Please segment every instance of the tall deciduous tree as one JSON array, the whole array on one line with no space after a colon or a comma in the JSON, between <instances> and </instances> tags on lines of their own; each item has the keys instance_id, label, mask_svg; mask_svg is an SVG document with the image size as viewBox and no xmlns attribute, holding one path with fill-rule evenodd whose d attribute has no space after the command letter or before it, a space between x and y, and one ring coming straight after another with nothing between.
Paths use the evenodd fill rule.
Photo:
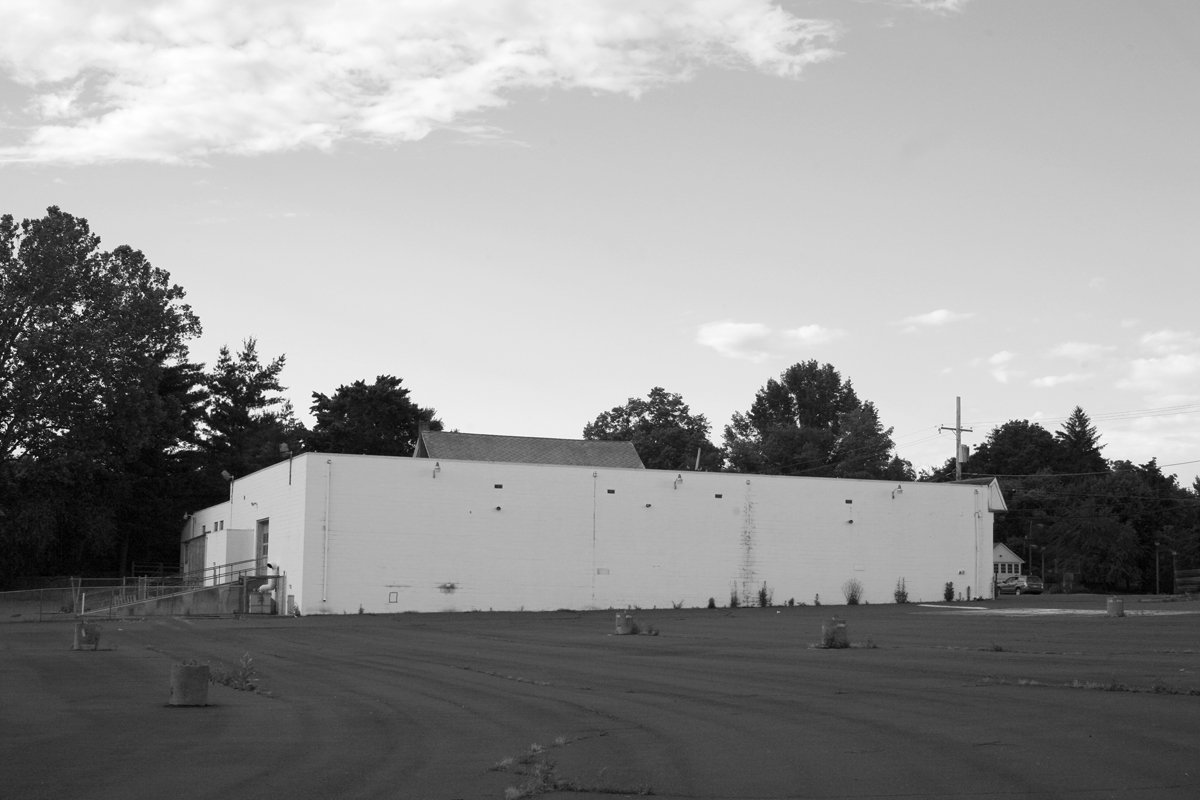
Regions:
<instances>
[{"instance_id":1,"label":"tall deciduous tree","mask_svg":"<svg viewBox=\"0 0 1200 800\"><path fill-rule=\"evenodd\" d=\"M900 479L912 479L911 465L893 456L892 429L882 428L875 405L860 401L849 379L844 381L833 365L810 361L794 364L759 390L749 411L735 414L725 430L725 454L730 467L736 471L802 475Z\"/></svg>"},{"instance_id":2,"label":"tall deciduous tree","mask_svg":"<svg viewBox=\"0 0 1200 800\"><path fill-rule=\"evenodd\" d=\"M413 454L420 423L427 423L430 430L442 430L443 426L434 409L420 407L409 398L410 391L401 386L402 379L388 375L379 375L371 385L361 380L339 387L331 396L313 392L311 410L315 420L314 428L305 435L304 445L306 449L320 452L394 456L407 456Z\"/></svg>"},{"instance_id":3,"label":"tall deciduous tree","mask_svg":"<svg viewBox=\"0 0 1200 800\"><path fill-rule=\"evenodd\" d=\"M629 398L626 404L602 413L584 427L583 438L591 440L632 441L645 467L653 469L683 470L695 468L699 453L700 469L714 471L721 469L722 457L718 448L709 441L711 427L704 414L693 415L680 394L667 392L663 387L653 387L646 398Z\"/></svg>"},{"instance_id":4,"label":"tall deciduous tree","mask_svg":"<svg viewBox=\"0 0 1200 800\"><path fill-rule=\"evenodd\" d=\"M185 450L193 435L195 419L179 400L195 368L187 364L187 341L200 332L200 325L166 271L154 268L140 252L124 245L106 253L86 222L51 206L44 218L14 223L12 216L0 217L0 507L0 573L121 569L135 532L177 527L173 520L182 509L170 501L140 504L137 499L158 496L161 481L186 469L174 455Z\"/></svg>"}]
</instances>

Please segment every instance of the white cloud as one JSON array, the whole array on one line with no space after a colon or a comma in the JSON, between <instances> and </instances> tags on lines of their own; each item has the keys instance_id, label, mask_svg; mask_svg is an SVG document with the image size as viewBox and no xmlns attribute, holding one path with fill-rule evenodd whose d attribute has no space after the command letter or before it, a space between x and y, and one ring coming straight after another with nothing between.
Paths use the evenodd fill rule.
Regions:
<instances>
[{"instance_id":1,"label":"white cloud","mask_svg":"<svg viewBox=\"0 0 1200 800\"><path fill-rule=\"evenodd\" d=\"M1008 351L1001 351L994 354L988 358L988 363L992 365L990 372L994 379L1001 383L1007 383L1010 378L1020 376L1023 372L1011 369L1007 366L1016 355Z\"/></svg>"},{"instance_id":2,"label":"white cloud","mask_svg":"<svg viewBox=\"0 0 1200 800\"><path fill-rule=\"evenodd\" d=\"M1139 390L1145 392L1160 392L1171 391L1182 382L1192 383L1200 378L1200 353L1178 353L1159 357L1136 359L1131 363L1129 376L1118 383L1117 388Z\"/></svg>"},{"instance_id":3,"label":"white cloud","mask_svg":"<svg viewBox=\"0 0 1200 800\"><path fill-rule=\"evenodd\" d=\"M255 154L306 148L328 149L346 139L392 142L420 139L437 127L471 126L470 115L505 104L505 91L517 88L578 88L637 96L656 87L689 79L701 66L750 67L775 76L795 77L807 66L831 57L837 23L798 18L768 0L499 0L490 3L473 0L296 0L273 4L223 0L183 3L172 0L115 0L103 3L41 0L36 11L8 14L0 28L0 70L30 93L22 118L8 120L8 131L21 131L22 141L0 147L0 160L81 163L129 160L192 162L216 153Z\"/></svg>"},{"instance_id":4,"label":"white cloud","mask_svg":"<svg viewBox=\"0 0 1200 800\"><path fill-rule=\"evenodd\" d=\"M918 8L924 10L939 12L959 12L965 7L970 0L893 0L893 4Z\"/></svg>"},{"instance_id":5,"label":"white cloud","mask_svg":"<svg viewBox=\"0 0 1200 800\"><path fill-rule=\"evenodd\" d=\"M1139 339L1139 346L1149 355L1134 359L1129 363L1127 376L1117 383L1117 388L1142 392L1148 401L1165 404L1168 398L1192 398L1187 402L1192 402L1200 396L1197 392L1197 385L1200 380L1200 337L1189 331L1164 330L1143 334Z\"/></svg>"},{"instance_id":6,"label":"white cloud","mask_svg":"<svg viewBox=\"0 0 1200 800\"><path fill-rule=\"evenodd\" d=\"M939 309L934 311L923 314L906 317L900 323L906 326L903 331L908 332L914 331L921 327L934 327L971 318L975 314L968 312L956 312L945 309Z\"/></svg>"},{"instance_id":7,"label":"white cloud","mask_svg":"<svg viewBox=\"0 0 1200 800\"><path fill-rule=\"evenodd\" d=\"M1200 349L1200 339L1190 332L1181 332L1165 330L1144 334L1140 339L1141 346L1155 354L1162 355L1171 354Z\"/></svg>"},{"instance_id":8,"label":"white cloud","mask_svg":"<svg viewBox=\"0 0 1200 800\"><path fill-rule=\"evenodd\" d=\"M1124 328L1131 328L1136 326L1140 321L1136 318L1128 318L1121 320L1120 325Z\"/></svg>"},{"instance_id":9,"label":"white cloud","mask_svg":"<svg viewBox=\"0 0 1200 800\"><path fill-rule=\"evenodd\" d=\"M1015 354L1009 351L1001 351L994 354L988 358L988 363L995 365L1002 365L1011 361L1015 356Z\"/></svg>"},{"instance_id":10,"label":"white cloud","mask_svg":"<svg viewBox=\"0 0 1200 800\"><path fill-rule=\"evenodd\" d=\"M773 356L784 355L838 338L845 333L841 330L812 325L792 329L776 331L761 323L740 323L726 320L702 325L698 329L696 341L700 344L712 348L722 355L733 358L744 358L757 363Z\"/></svg>"},{"instance_id":11,"label":"white cloud","mask_svg":"<svg viewBox=\"0 0 1200 800\"><path fill-rule=\"evenodd\" d=\"M1094 376L1090 374L1068 373L1069 374L1058 376L1046 376L1032 380L1031 385L1040 388L1051 388L1059 385L1086 380Z\"/></svg>"},{"instance_id":12,"label":"white cloud","mask_svg":"<svg viewBox=\"0 0 1200 800\"><path fill-rule=\"evenodd\" d=\"M1064 342L1051 349L1049 355L1056 357L1061 357L1075 359L1082 361L1093 361L1116 349L1115 346L1076 342Z\"/></svg>"}]
</instances>

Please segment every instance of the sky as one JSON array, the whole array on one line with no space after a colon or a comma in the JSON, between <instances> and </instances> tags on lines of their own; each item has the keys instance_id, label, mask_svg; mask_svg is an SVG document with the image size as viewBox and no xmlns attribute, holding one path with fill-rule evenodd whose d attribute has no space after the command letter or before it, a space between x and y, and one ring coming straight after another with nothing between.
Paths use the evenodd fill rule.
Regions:
<instances>
[{"instance_id":1,"label":"sky","mask_svg":"<svg viewBox=\"0 0 1200 800\"><path fill-rule=\"evenodd\" d=\"M1157 462L1190 485L1200 467L1200 5L1189 0L923 0L399 1L248 3L226 0L0 3L0 213L37 218L52 204L88 220L107 248L129 243L183 286L204 328L190 355L211 365L219 348L255 336L264 358L286 353L285 392L306 421L312 393L393 374L453 430L575 439L598 414L661 385L708 418L717 444L733 412L748 410L758 389L796 361L832 363L893 429L900 455L922 469L953 456L955 397L962 397L963 442L976 447L996 424L1026 418L1055 431L1077 404L1093 418L1110 458Z\"/></svg>"}]
</instances>

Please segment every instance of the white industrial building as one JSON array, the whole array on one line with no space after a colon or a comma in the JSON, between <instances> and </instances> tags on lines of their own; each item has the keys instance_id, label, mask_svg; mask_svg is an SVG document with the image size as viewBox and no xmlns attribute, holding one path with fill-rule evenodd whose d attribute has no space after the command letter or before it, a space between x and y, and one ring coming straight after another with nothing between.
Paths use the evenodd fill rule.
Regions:
<instances>
[{"instance_id":1,"label":"white industrial building","mask_svg":"<svg viewBox=\"0 0 1200 800\"><path fill-rule=\"evenodd\" d=\"M206 583L220 583L227 565L259 559L270 562L286 588L275 592L278 613L379 613L408 611L533 610L684 606L728 605L732 593L743 603L754 603L764 583L776 602L843 603L842 586L853 577L863 584L867 603L892 602L897 581L903 578L911 601L941 600L945 583L953 582L957 594L990 597L993 571L993 515L1006 509L997 483L911 483L642 469L628 444L424 432L415 458L306 453L231 482L231 501L194 513L183 532L182 559L185 572L207 568Z\"/></svg>"}]
</instances>

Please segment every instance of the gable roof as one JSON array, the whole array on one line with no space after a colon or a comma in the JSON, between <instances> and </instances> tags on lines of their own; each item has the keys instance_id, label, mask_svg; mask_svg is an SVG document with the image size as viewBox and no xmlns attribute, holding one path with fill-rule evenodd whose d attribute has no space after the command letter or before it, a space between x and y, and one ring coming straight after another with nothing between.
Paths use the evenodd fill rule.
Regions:
<instances>
[{"instance_id":1,"label":"gable roof","mask_svg":"<svg viewBox=\"0 0 1200 800\"><path fill-rule=\"evenodd\" d=\"M988 511L995 513L1004 513L1008 511L1006 503L1004 499L998 479L994 477L982 477L949 482L956 484L964 484L984 486L988 487Z\"/></svg>"},{"instance_id":2,"label":"gable roof","mask_svg":"<svg viewBox=\"0 0 1200 800\"><path fill-rule=\"evenodd\" d=\"M994 563L999 563L1003 562L1024 564L1026 562L1003 543L995 543L993 551L993 559Z\"/></svg>"},{"instance_id":3,"label":"gable roof","mask_svg":"<svg viewBox=\"0 0 1200 800\"><path fill-rule=\"evenodd\" d=\"M632 443L627 441L593 441L446 432L442 431L422 431L419 436L413 457L455 460L643 469L643 464Z\"/></svg>"}]
</instances>

